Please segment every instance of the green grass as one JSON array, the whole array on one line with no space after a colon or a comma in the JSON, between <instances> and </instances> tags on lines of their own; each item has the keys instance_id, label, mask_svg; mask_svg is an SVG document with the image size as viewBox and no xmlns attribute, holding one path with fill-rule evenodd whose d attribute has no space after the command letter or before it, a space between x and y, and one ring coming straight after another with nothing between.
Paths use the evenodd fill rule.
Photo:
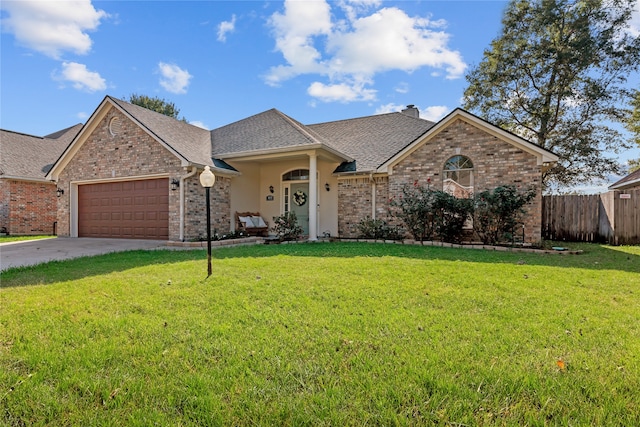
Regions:
<instances>
[{"instance_id":1,"label":"green grass","mask_svg":"<svg viewBox=\"0 0 640 427\"><path fill-rule=\"evenodd\" d=\"M0 244L14 242L32 240L36 240L54 238L57 236L46 235L28 236L16 236L11 235L7 236L0 236Z\"/></svg>"},{"instance_id":2,"label":"green grass","mask_svg":"<svg viewBox=\"0 0 640 427\"><path fill-rule=\"evenodd\" d=\"M202 251L135 251L9 270L0 275L0 425L76 425L107 426L130 425L497 425L640 425L640 247L569 246L586 251L581 255L544 255L366 243L321 243L227 248L214 251L213 276L206 279L206 254Z\"/></svg>"}]
</instances>

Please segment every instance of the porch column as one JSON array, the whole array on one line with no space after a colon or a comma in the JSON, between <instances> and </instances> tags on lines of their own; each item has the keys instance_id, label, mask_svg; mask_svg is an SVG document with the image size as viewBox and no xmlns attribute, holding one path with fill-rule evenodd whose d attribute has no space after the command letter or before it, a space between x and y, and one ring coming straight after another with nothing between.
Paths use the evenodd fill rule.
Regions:
<instances>
[{"instance_id":1,"label":"porch column","mask_svg":"<svg viewBox=\"0 0 640 427\"><path fill-rule=\"evenodd\" d=\"M315 153L309 154L309 226L309 241L317 241L317 209L318 205L317 184L317 158Z\"/></svg>"}]
</instances>

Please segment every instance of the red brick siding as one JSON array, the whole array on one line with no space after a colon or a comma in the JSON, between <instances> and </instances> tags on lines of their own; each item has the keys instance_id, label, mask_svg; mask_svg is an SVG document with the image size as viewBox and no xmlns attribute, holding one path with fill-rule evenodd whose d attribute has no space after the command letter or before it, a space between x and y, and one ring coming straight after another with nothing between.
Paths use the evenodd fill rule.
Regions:
<instances>
[{"instance_id":1,"label":"red brick siding","mask_svg":"<svg viewBox=\"0 0 640 427\"><path fill-rule=\"evenodd\" d=\"M54 184L12 180L0 180L0 196L2 200L0 210L0 227L5 227L9 235L52 235L54 231L54 223L56 219L56 207L57 203L56 188Z\"/></svg>"},{"instance_id":2,"label":"red brick siding","mask_svg":"<svg viewBox=\"0 0 640 427\"><path fill-rule=\"evenodd\" d=\"M10 201L10 181L5 179L0 179L0 231L7 232L9 231Z\"/></svg>"}]
</instances>

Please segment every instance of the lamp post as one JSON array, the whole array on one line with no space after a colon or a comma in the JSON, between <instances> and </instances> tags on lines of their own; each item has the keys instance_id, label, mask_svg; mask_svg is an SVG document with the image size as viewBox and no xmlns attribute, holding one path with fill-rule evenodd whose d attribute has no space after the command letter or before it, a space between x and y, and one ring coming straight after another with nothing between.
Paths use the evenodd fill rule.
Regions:
<instances>
[{"instance_id":1,"label":"lamp post","mask_svg":"<svg viewBox=\"0 0 640 427\"><path fill-rule=\"evenodd\" d=\"M212 272L211 259L211 227L210 204L210 189L214 184L216 179L214 174L210 170L210 166L205 166L204 171L200 175L200 181L201 185L205 188L206 196L207 239L207 246L208 268L208 273L207 277L211 276Z\"/></svg>"}]
</instances>

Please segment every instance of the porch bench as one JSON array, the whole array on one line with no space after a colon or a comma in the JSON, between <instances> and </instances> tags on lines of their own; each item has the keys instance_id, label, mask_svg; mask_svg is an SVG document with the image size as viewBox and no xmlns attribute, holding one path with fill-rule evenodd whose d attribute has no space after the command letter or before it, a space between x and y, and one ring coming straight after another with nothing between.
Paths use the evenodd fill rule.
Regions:
<instances>
[{"instance_id":1,"label":"porch bench","mask_svg":"<svg viewBox=\"0 0 640 427\"><path fill-rule=\"evenodd\" d=\"M254 236L266 236L268 229L268 224L258 212L236 212L235 216L236 220L236 230L245 232L249 235Z\"/></svg>"}]
</instances>

